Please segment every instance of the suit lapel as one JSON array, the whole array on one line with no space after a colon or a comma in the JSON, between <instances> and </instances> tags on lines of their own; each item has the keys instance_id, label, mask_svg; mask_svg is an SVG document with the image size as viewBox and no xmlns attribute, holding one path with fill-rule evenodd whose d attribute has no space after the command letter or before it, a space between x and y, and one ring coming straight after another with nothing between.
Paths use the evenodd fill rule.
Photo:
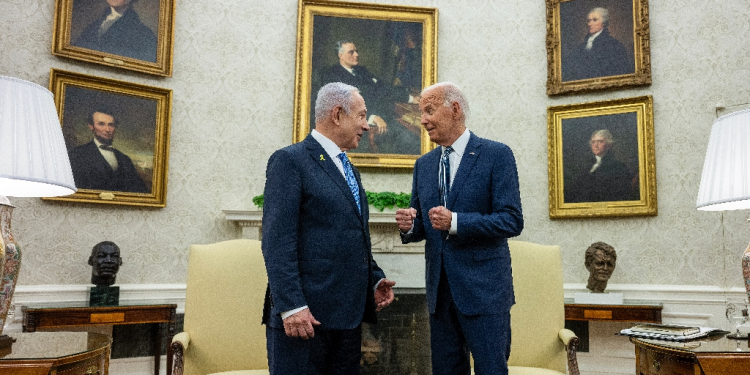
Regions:
<instances>
[{"instance_id":1,"label":"suit lapel","mask_svg":"<svg viewBox=\"0 0 750 375\"><path fill-rule=\"evenodd\" d=\"M471 133L470 138L463 155L454 180L451 185L450 194L449 192L447 207L450 210L460 193L461 188L463 187L471 172L480 154L481 144L480 138Z\"/></svg>"},{"instance_id":2,"label":"suit lapel","mask_svg":"<svg viewBox=\"0 0 750 375\"><path fill-rule=\"evenodd\" d=\"M322 146L309 134L304 141L310 157L321 167L332 181L340 188L351 205L356 214L362 219L357 208L357 206L348 184L346 180L338 168ZM359 184L360 196L361 198L362 186L358 174L355 169L355 175ZM367 200L360 200L363 204Z\"/></svg>"},{"instance_id":3,"label":"suit lapel","mask_svg":"<svg viewBox=\"0 0 750 375\"><path fill-rule=\"evenodd\" d=\"M439 188L438 179L439 181L439 168L440 158L442 150L440 146L439 146L424 156L424 166L423 171L419 174L423 174L426 185L428 188L425 189L427 196L419 198L425 202L435 202L427 205L434 207L440 205Z\"/></svg>"}]
</instances>

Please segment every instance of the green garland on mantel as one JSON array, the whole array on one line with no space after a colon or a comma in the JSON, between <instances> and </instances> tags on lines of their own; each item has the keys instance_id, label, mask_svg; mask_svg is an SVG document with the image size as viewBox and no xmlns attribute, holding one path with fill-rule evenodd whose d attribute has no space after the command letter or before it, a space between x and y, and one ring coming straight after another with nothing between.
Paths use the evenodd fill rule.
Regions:
<instances>
[{"instance_id":1,"label":"green garland on mantel","mask_svg":"<svg viewBox=\"0 0 750 375\"><path fill-rule=\"evenodd\" d=\"M382 192L376 192L366 191L368 203L382 212L386 208L394 208L394 206L400 208L408 208L411 200L411 195L406 193ZM262 194L252 198L252 202L260 209L262 209L264 201L263 195Z\"/></svg>"}]
</instances>

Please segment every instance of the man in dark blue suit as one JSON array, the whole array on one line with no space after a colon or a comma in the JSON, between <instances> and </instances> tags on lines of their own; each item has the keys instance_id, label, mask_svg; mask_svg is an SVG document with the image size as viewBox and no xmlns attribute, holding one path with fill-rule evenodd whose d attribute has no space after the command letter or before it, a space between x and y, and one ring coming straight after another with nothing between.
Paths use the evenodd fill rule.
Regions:
<instances>
[{"instance_id":1,"label":"man in dark blue suit","mask_svg":"<svg viewBox=\"0 0 750 375\"><path fill-rule=\"evenodd\" d=\"M510 254L506 239L519 235L524 227L516 165L512 150L504 144L481 138L468 131L465 124L469 113L468 103L460 89L452 83L444 82L425 88L420 99L421 123L433 141L441 146L419 158L414 166L411 208L397 210L396 218L404 243L426 240L426 290L430 320L433 375L470 375L470 353L474 357L476 375L507 374L507 362L510 352L510 309L514 303Z\"/></svg>"},{"instance_id":2,"label":"man in dark blue suit","mask_svg":"<svg viewBox=\"0 0 750 375\"><path fill-rule=\"evenodd\" d=\"M344 152L357 147L364 131L368 131L365 102L355 87L340 83L331 83L320 89L315 105L316 127L303 141L276 151L268 161L264 195L262 248L268 273L269 287L265 301L264 322L267 326L267 343L270 373L274 375L359 375L362 322L375 323L376 312L392 302L394 282L387 279L372 257L368 220L368 203L358 172L350 163Z\"/></svg>"}]
</instances>

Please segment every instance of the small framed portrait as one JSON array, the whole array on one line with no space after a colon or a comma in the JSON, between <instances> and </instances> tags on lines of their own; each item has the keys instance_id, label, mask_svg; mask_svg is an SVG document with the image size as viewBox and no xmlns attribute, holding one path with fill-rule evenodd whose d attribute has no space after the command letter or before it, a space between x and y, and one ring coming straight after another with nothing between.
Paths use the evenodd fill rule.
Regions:
<instances>
[{"instance_id":1,"label":"small framed portrait","mask_svg":"<svg viewBox=\"0 0 750 375\"><path fill-rule=\"evenodd\" d=\"M174 0L56 0L52 46L52 54L65 57L162 76L172 77L172 69L174 14L175 4Z\"/></svg>"},{"instance_id":2,"label":"small framed portrait","mask_svg":"<svg viewBox=\"0 0 750 375\"><path fill-rule=\"evenodd\" d=\"M342 82L358 88L366 103L370 131L365 133L358 148L347 152L352 163L360 167L412 168L416 159L435 147L420 124L419 97L422 88L435 83L436 76L437 22L437 9L318 0L300 0L299 5L293 142L301 142L315 126L314 108L318 90L327 83Z\"/></svg>"},{"instance_id":3,"label":"small framed portrait","mask_svg":"<svg viewBox=\"0 0 750 375\"><path fill-rule=\"evenodd\" d=\"M647 85L651 84L648 4L648 0L546 0L547 14L547 41L548 71L547 92L549 96Z\"/></svg>"},{"instance_id":4,"label":"small framed portrait","mask_svg":"<svg viewBox=\"0 0 750 375\"><path fill-rule=\"evenodd\" d=\"M657 204L654 143L653 102L651 95L624 99L550 107L548 111L549 209L551 219L570 218L628 216L657 216Z\"/></svg>"},{"instance_id":5,"label":"small framed portrait","mask_svg":"<svg viewBox=\"0 0 750 375\"><path fill-rule=\"evenodd\" d=\"M166 193L171 103L172 94L170 90L52 69L50 76L50 89L53 93L74 178L78 190L74 195L43 199L50 200L124 205L166 207Z\"/></svg>"}]
</instances>

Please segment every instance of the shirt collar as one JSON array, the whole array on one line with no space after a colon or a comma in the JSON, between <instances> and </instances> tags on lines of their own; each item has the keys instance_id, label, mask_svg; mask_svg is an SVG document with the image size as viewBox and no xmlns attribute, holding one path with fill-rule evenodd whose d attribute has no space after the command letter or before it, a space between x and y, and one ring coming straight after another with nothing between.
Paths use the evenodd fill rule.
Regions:
<instances>
[{"instance_id":1,"label":"shirt collar","mask_svg":"<svg viewBox=\"0 0 750 375\"><path fill-rule=\"evenodd\" d=\"M342 64L341 67L343 68L353 75L356 74L353 72L353 68L351 68L347 67Z\"/></svg>"},{"instance_id":2,"label":"shirt collar","mask_svg":"<svg viewBox=\"0 0 750 375\"><path fill-rule=\"evenodd\" d=\"M93 140L97 148L101 149L100 145L101 146L104 145L104 144L97 140L99 139L95 138ZM112 147L111 143L110 145L106 145Z\"/></svg>"},{"instance_id":3,"label":"shirt collar","mask_svg":"<svg viewBox=\"0 0 750 375\"><path fill-rule=\"evenodd\" d=\"M312 137L319 142L329 156L329 157L334 158L342 152L339 146L338 146L331 140L316 130L314 128L311 132Z\"/></svg>"},{"instance_id":4,"label":"shirt collar","mask_svg":"<svg viewBox=\"0 0 750 375\"><path fill-rule=\"evenodd\" d=\"M110 6L111 12L107 17L107 19L118 19L123 16L122 15L121 13L117 12L114 8Z\"/></svg>"},{"instance_id":5,"label":"shirt collar","mask_svg":"<svg viewBox=\"0 0 750 375\"><path fill-rule=\"evenodd\" d=\"M603 29L598 32L592 35L587 39L592 40L593 40L601 34L604 30Z\"/></svg>"},{"instance_id":6,"label":"shirt collar","mask_svg":"<svg viewBox=\"0 0 750 375\"><path fill-rule=\"evenodd\" d=\"M467 146L470 138L470 132L467 127L462 134L451 146L458 157L462 157ZM445 148L443 146L443 151Z\"/></svg>"}]
</instances>

